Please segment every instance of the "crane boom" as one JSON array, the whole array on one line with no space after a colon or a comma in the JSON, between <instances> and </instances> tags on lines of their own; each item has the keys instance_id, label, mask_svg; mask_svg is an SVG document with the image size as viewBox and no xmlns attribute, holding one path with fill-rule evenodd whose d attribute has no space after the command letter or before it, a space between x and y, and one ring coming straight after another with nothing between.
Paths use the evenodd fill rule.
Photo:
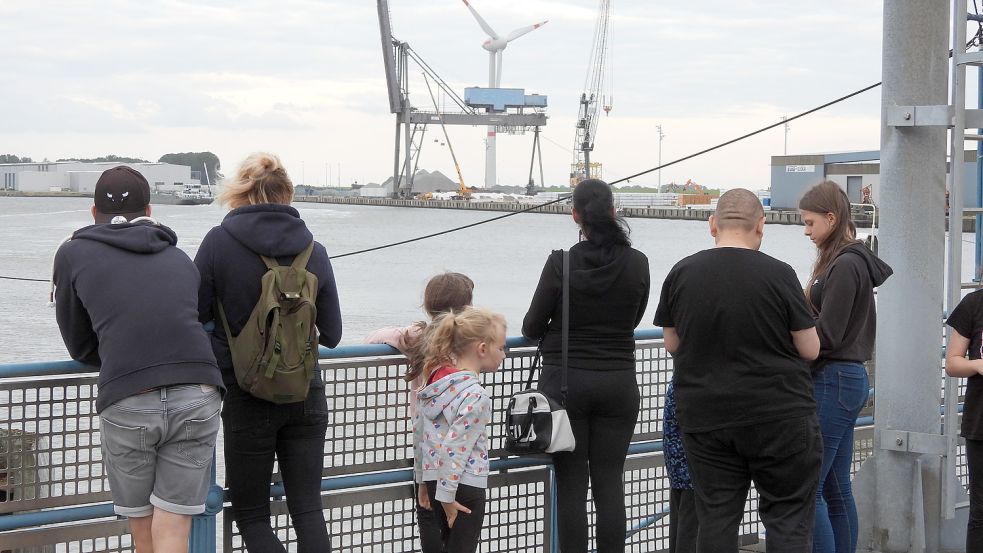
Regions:
<instances>
[{"instance_id":1,"label":"crane boom","mask_svg":"<svg viewBox=\"0 0 983 553\"><path fill-rule=\"evenodd\" d=\"M590 153L593 149L598 122L598 109L602 99L602 90L608 53L608 33L610 0L600 0L598 15L593 36L593 42L588 65L588 70L580 100L579 116L577 122L574 149L574 160L571 173L571 184L575 184L581 180L595 176L591 170ZM610 108L606 105L605 110Z\"/></svg>"}]
</instances>

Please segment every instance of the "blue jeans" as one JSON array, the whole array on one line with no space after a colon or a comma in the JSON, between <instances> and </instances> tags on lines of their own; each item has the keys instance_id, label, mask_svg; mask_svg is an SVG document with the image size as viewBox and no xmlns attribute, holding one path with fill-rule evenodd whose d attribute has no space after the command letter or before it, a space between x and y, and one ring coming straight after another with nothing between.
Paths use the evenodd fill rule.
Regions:
<instances>
[{"instance_id":1,"label":"blue jeans","mask_svg":"<svg viewBox=\"0 0 983 553\"><path fill-rule=\"evenodd\" d=\"M852 553L856 551L858 536L858 517L851 484L851 471L853 456L855 422L868 397L868 378L863 364L852 362L830 362L813 375L814 389L823 441L823 459L816 499L816 518L813 551L817 553Z\"/></svg>"}]
</instances>

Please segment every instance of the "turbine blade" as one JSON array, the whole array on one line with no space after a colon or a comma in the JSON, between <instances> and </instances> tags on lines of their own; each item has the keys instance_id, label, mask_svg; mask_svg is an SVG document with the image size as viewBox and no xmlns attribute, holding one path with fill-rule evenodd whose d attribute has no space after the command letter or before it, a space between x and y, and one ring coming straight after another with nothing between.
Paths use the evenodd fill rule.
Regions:
<instances>
[{"instance_id":1,"label":"turbine blade","mask_svg":"<svg viewBox=\"0 0 983 553\"><path fill-rule=\"evenodd\" d=\"M510 42L548 23L548 20L538 23L525 27L520 28L512 31L506 38L506 42Z\"/></svg>"},{"instance_id":2,"label":"turbine blade","mask_svg":"<svg viewBox=\"0 0 983 553\"><path fill-rule=\"evenodd\" d=\"M497 34L469 3L468 0L462 0L479 24L486 34L493 39L499 39L499 36Z\"/></svg>"}]
</instances>

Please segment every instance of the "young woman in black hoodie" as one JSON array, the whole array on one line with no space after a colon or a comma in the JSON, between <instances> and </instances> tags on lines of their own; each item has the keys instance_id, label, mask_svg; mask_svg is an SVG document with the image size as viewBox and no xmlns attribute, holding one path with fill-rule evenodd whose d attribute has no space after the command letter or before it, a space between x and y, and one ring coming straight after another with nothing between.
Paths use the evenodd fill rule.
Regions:
<instances>
[{"instance_id":1,"label":"young woman in black hoodie","mask_svg":"<svg viewBox=\"0 0 983 553\"><path fill-rule=\"evenodd\" d=\"M270 526L270 490L274 461L278 462L287 498L287 504L301 553L321 553L331 550L321 504L320 489L328 412L321 372L316 370L305 401L278 405L252 396L237 385L227 339L222 324L216 324L212 345L228 391L222 411L224 427L226 478L234 517L248 552L265 553L286 551ZM199 295L199 318L203 323L218 318L213 307L220 300L233 336L238 335L260 297L262 275L268 270L260 256L276 258L281 265L287 265L313 241L313 236L291 204L295 188L277 156L259 152L246 158L233 178L227 180L217 200L232 208L221 224L207 233L194 259L201 275ZM334 348L341 339L341 316L335 282L327 251L316 241L306 269L318 277L316 324L321 345Z\"/></svg>"},{"instance_id":2,"label":"young woman in black hoodie","mask_svg":"<svg viewBox=\"0 0 983 553\"><path fill-rule=\"evenodd\" d=\"M855 422L868 397L868 379L863 362L872 358L876 327L876 315L873 289L882 284L893 271L856 238L856 229L851 219L849 200L839 185L831 181L825 181L807 190L799 202L799 208L805 228L804 232L818 248L818 256L805 291L807 301L816 316L821 349L813 368L814 391L823 439L823 459L816 501L816 521L813 551L820 553L851 553L857 550L858 520L851 484Z\"/></svg>"},{"instance_id":3,"label":"young woman in black hoodie","mask_svg":"<svg viewBox=\"0 0 983 553\"><path fill-rule=\"evenodd\" d=\"M586 553L588 538L586 503L589 480L597 513L596 544L598 553L622 553L625 549L626 519L623 481L624 463L639 411L640 397L635 375L634 330L641 320L647 304L650 282L647 256L630 247L627 226L616 215L610 186L601 180L591 179L579 183L573 193L573 218L580 228L581 241L570 248L570 286L567 409L576 439L576 450L552 455L557 478L558 532L562 553ZM550 254L522 326L523 336L542 340L543 368L539 384L551 397L560 398L560 376L562 301L562 250Z\"/></svg>"}]
</instances>

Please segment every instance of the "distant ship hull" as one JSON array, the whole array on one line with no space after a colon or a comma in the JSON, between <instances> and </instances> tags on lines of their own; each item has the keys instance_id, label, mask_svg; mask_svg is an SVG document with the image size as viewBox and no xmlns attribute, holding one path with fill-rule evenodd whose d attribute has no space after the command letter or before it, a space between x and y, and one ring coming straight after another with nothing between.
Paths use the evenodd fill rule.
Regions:
<instances>
[{"instance_id":1,"label":"distant ship hull","mask_svg":"<svg viewBox=\"0 0 983 553\"><path fill-rule=\"evenodd\" d=\"M150 201L152 205L207 205L213 203L213 197L208 197L190 198L175 194L153 193L151 195Z\"/></svg>"}]
</instances>

